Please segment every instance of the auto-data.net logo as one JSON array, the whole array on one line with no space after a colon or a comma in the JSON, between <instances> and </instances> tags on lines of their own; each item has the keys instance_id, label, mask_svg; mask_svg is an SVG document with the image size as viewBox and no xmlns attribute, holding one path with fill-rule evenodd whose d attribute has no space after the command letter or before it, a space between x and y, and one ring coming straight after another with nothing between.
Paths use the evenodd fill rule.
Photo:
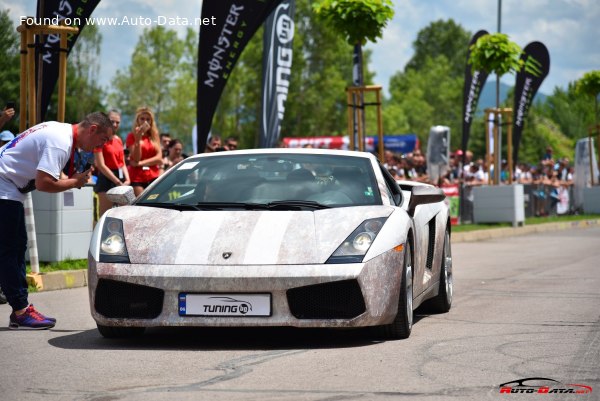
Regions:
<instances>
[{"instance_id":1,"label":"auto-data.net logo","mask_svg":"<svg viewBox=\"0 0 600 401\"><path fill-rule=\"evenodd\" d=\"M552 379L535 377L533 378L526 378L513 381L502 384L498 387L501 394L578 394L583 395L592 393L592 387L584 384L566 384Z\"/></svg>"}]
</instances>

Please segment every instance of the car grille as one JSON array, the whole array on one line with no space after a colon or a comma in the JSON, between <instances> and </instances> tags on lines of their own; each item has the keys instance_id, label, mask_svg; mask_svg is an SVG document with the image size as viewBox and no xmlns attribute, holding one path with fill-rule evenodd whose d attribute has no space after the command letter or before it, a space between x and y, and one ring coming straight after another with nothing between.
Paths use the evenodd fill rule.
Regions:
<instances>
[{"instance_id":1,"label":"car grille","mask_svg":"<svg viewBox=\"0 0 600 401\"><path fill-rule=\"evenodd\" d=\"M287 297L290 310L293 315L299 319L350 319L358 316L366 311L364 300L359 284L356 280L345 280L340 281L294 288L287 291Z\"/></svg>"},{"instance_id":2,"label":"car grille","mask_svg":"<svg viewBox=\"0 0 600 401\"><path fill-rule=\"evenodd\" d=\"M100 279L96 289L95 308L99 313L108 318L127 318L150 319L156 318L162 311L164 295L164 291L156 288L140 285L105 279Z\"/></svg>"}]
</instances>

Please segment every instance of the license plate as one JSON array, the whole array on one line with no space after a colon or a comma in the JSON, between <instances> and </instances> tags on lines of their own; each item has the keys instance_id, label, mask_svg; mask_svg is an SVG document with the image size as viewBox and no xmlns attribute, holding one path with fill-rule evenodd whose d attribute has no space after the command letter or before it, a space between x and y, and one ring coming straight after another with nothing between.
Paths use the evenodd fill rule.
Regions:
<instances>
[{"instance_id":1,"label":"license plate","mask_svg":"<svg viewBox=\"0 0 600 401\"><path fill-rule=\"evenodd\" d=\"M179 296L179 316L209 316L232 317L263 316L271 316L271 294L244 294L240 293L226 294L221 294L211 293L205 294L181 293Z\"/></svg>"}]
</instances>

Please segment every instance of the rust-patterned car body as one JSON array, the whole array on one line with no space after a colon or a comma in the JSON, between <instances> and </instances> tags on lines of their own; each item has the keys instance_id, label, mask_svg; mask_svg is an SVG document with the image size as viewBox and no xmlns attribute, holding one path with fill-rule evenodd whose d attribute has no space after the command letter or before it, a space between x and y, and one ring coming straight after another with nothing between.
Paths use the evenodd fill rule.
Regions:
<instances>
[{"instance_id":1,"label":"rust-patterned car body","mask_svg":"<svg viewBox=\"0 0 600 401\"><path fill-rule=\"evenodd\" d=\"M430 186L419 186L413 204L407 199L413 195L411 183L396 184L373 156L367 153L323 150L261 149L198 155L186 159L152 185L131 204L109 210L96 225L89 250L89 290L92 315L102 334L109 337L127 335L152 326L239 326L354 327L374 326L391 327L397 318L402 298L408 251L412 264L410 312L428 298L439 298L449 251L444 252L445 241L449 241L448 211L440 191ZM338 171L344 171L347 160L360 166L361 174L371 176L369 183L352 193L363 199L352 204ZM318 184L310 183L311 195L296 202L280 204L287 197L298 199L297 184L289 179L300 166L317 167L312 177ZM208 167L214 162L227 163L230 158L237 169L232 176L241 178L235 189L225 190L228 180ZM209 190L198 190L203 179L221 184L220 202L198 200ZM233 195L235 191L249 181L240 177L256 166L261 182L252 184L247 195ZM110 193L131 195L128 188L120 187ZM232 203L227 194L240 198L241 203ZM392 330L392 337L407 337ZM190 177L197 181L191 190ZM309 156L311 163L301 163Z\"/></svg>"}]
</instances>

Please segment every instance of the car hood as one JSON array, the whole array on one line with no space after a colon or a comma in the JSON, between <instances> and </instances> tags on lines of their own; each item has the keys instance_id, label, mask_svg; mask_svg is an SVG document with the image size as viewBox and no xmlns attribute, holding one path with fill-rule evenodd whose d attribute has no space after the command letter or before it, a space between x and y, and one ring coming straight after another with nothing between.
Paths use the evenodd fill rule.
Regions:
<instances>
[{"instance_id":1,"label":"car hood","mask_svg":"<svg viewBox=\"0 0 600 401\"><path fill-rule=\"evenodd\" d=\"M240 265L313 264L323 264L344 240L366 219L389 216L394 209L389 206L368 206L337 208L309 211L182 211L140 206L126 206L112 209L106 215L123 220L123 226L130 262L134 264Z\"/></svg>"}]
</instances>

